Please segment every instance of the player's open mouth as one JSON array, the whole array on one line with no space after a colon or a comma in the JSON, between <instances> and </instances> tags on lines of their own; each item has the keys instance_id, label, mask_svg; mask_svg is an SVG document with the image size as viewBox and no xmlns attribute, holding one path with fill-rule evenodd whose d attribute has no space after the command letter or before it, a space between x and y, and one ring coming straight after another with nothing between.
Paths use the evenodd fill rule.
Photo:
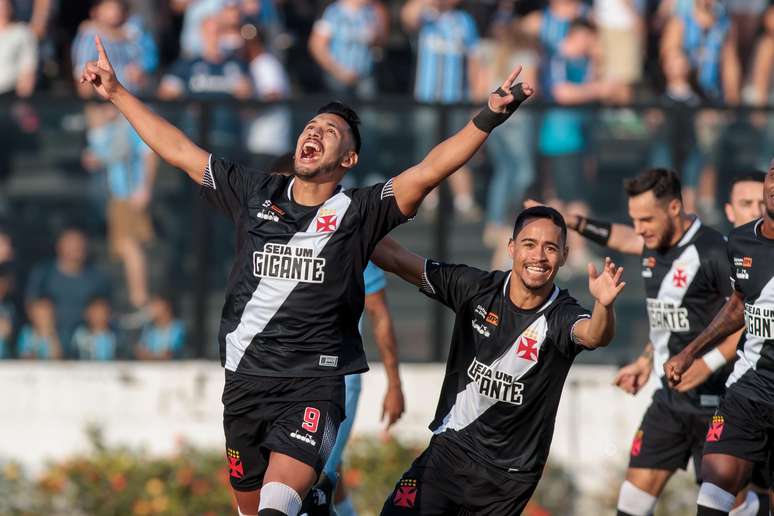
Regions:
<instances>
[{"instance_id":1,"label":"player's open mouth","mask_svg":"<svg viewBox=\"0 0 774 516\"><path fill-rule=\"evenodd\" d=\"M302 145L300 157L301 161L308 162L314 161L322 155L323 151L323 147L320 142L315 140L309 139L304 141Z\"/></svg>"}]
</instances>

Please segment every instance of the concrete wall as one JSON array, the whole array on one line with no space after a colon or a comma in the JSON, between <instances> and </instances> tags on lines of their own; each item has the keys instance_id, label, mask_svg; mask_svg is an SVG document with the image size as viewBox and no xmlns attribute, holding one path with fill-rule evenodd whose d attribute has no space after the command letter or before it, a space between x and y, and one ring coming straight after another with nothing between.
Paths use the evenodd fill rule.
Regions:
<instances>
[{"instance_id":1,"label":"concrete wall","mask_svg":"<svg viewBox=\"0 0 774 516\"><path fill-rule=\"evenodd\" d=\"M0 362L0 459L16 458L35 470L48 459L61 458L88 447L84 429L90 423L101 425L108 443L139 446L160 454L173 452L181 440L221 450L224 446L221 397L224 373L218 364L212 362L136 363L54 363L19 361ZM625 465L631 440L652 392L653 382L638 397L631 397L611 387L615 367L576 365L568 378L556 423L551 459L562 463L574 472L584 491L599 488L601 475L612 475L611 481L620 482L615 467ZM434 412L444 369L443 364L406 364L401 369L407 403L406 414L393 430L400 439L425 442L431 437L427 426ZM365 375L355 434L378 433L384 428L379 420L382 398L386 384L381 364L374 364L371 372Z\"/></svg>"}]
</instances>

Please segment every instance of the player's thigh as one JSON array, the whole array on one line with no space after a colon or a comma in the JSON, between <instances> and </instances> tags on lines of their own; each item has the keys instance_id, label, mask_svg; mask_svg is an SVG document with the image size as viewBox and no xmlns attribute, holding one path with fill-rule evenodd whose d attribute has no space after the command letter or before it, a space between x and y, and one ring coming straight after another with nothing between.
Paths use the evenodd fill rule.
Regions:
<instances>
[{"instance_id":1,"label":"player's thigh","mask_svg":"<svg viewBox=\"0 0 774 516\"><path fill-rule=\"evenodd\" d=\"M251 492L259 490L263 482L263 478L268 466L268 453L261 449L261 444L267 435L269 427L266 421L262 420L254 410L246 413L238 414L224 413L223 421L226 444L226 456L230 482L234 492Z\"/></svg>"},{"instance_id":2,"label":"player's thigh","mask_svg":"<svg viewBox=\"0 0 774 516\"><path fill-rule=\"evenodd\" d=\"M393 490L386 499L380 514L384 516L409 516L413 515L434 516L458 516L460 509L459 502L448 495L447 490L454 477L455 469L447 469L439 456L440 452L434 448L432 441L430 446L417 458L397 482Z\"/></svg>"},{"instance_id":3,"label":"player's thigh","mask_svg":"<svg viewBox=\"0 0 774 516\"><path fill-rule=\"evenodd\" d=\"M277 481L293 487L303 497L311 487L322 470L333 448L339 427L344 416L343 406L336 401L324 400L322 401L304 401L283 403L281 412L272 423L267 437L261 444L262 448L271 452L269 463L264 482Z\"/></svg>"},{"instance_id":4,"label":"player's thigh","mask_svg":"<svg viewBox=\"0 0 774 516\"><path fill-rule=\"evenodd\" d=\"M643 417L641 424L634 437L630 452L629 469L646 470L659 470L663 472L642 473L639 478L644 481L648 477L652 477L654 490L664 475L663 471L672 472L678 469L685 469L695 447L695 437L691 427L693 423L690 416L674 410L666 404L658 400L654 400L649 407ZM652 494L658 494L643 486L634 484Z\"/></svg>"}]
</instances>

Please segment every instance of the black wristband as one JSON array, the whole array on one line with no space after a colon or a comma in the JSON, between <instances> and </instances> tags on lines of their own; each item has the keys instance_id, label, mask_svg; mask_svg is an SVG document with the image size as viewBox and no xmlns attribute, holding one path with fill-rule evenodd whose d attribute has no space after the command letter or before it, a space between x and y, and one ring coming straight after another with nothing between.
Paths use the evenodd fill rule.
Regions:
<instances>
[{"instance_id":1,"label":"black wristband","mask_svg":"<svg viewBox=\"0 0 774 516\"><path fill-rule=\"evenodd\" d=\"M578 224L576 229L581 235L590 240L603 246L606 246L610 238L612 225L610 222L598 221L580 216L578 216Z\"/></svg>"},{"instance_id":2,"label":"black wristband","mask_svg":"<svg viewBox=\"0 0 774 516\"><path fill-rule=\"evenodd\" d=\"M472 120L475 126L482 131L489 133L496 127L504 123L527 97L523 90L522 83L518 83L511 88L510 92L515 99L505 107L505 112L500 113L492 111L487 104ZM498 87L495 93L504 98L507 94L502 88Z\"/></svg>"}]
</instances>

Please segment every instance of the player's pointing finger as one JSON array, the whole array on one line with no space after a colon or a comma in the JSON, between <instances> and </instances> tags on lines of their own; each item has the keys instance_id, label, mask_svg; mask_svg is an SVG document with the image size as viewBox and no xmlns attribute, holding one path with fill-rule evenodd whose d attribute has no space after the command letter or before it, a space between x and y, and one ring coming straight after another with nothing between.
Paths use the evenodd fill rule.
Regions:
<instances>
[{"instance_id":1,"label":"player's pointing finger","mask_svg":"<svg viewBox=\"0 0 774 516\"><path fill-rule=\"evenodd\" d=\"M100 37L99 35L95 35L95 43L97 50L99 58L98 60L98 64L105 68L109 69L112 68L108 57Z\"/></svg>"},{"instance_id":2,"label":"player's pointing finger","mask_svg":"<svg viewBox=\"0 0 774 516\"><path fill-rule=\"evenodd\" d=\"M512 72L502 85L502 89L508 92L510 89L513 83L522 71L522 65L518 65Z\"/></svg>"}]
</instances>

